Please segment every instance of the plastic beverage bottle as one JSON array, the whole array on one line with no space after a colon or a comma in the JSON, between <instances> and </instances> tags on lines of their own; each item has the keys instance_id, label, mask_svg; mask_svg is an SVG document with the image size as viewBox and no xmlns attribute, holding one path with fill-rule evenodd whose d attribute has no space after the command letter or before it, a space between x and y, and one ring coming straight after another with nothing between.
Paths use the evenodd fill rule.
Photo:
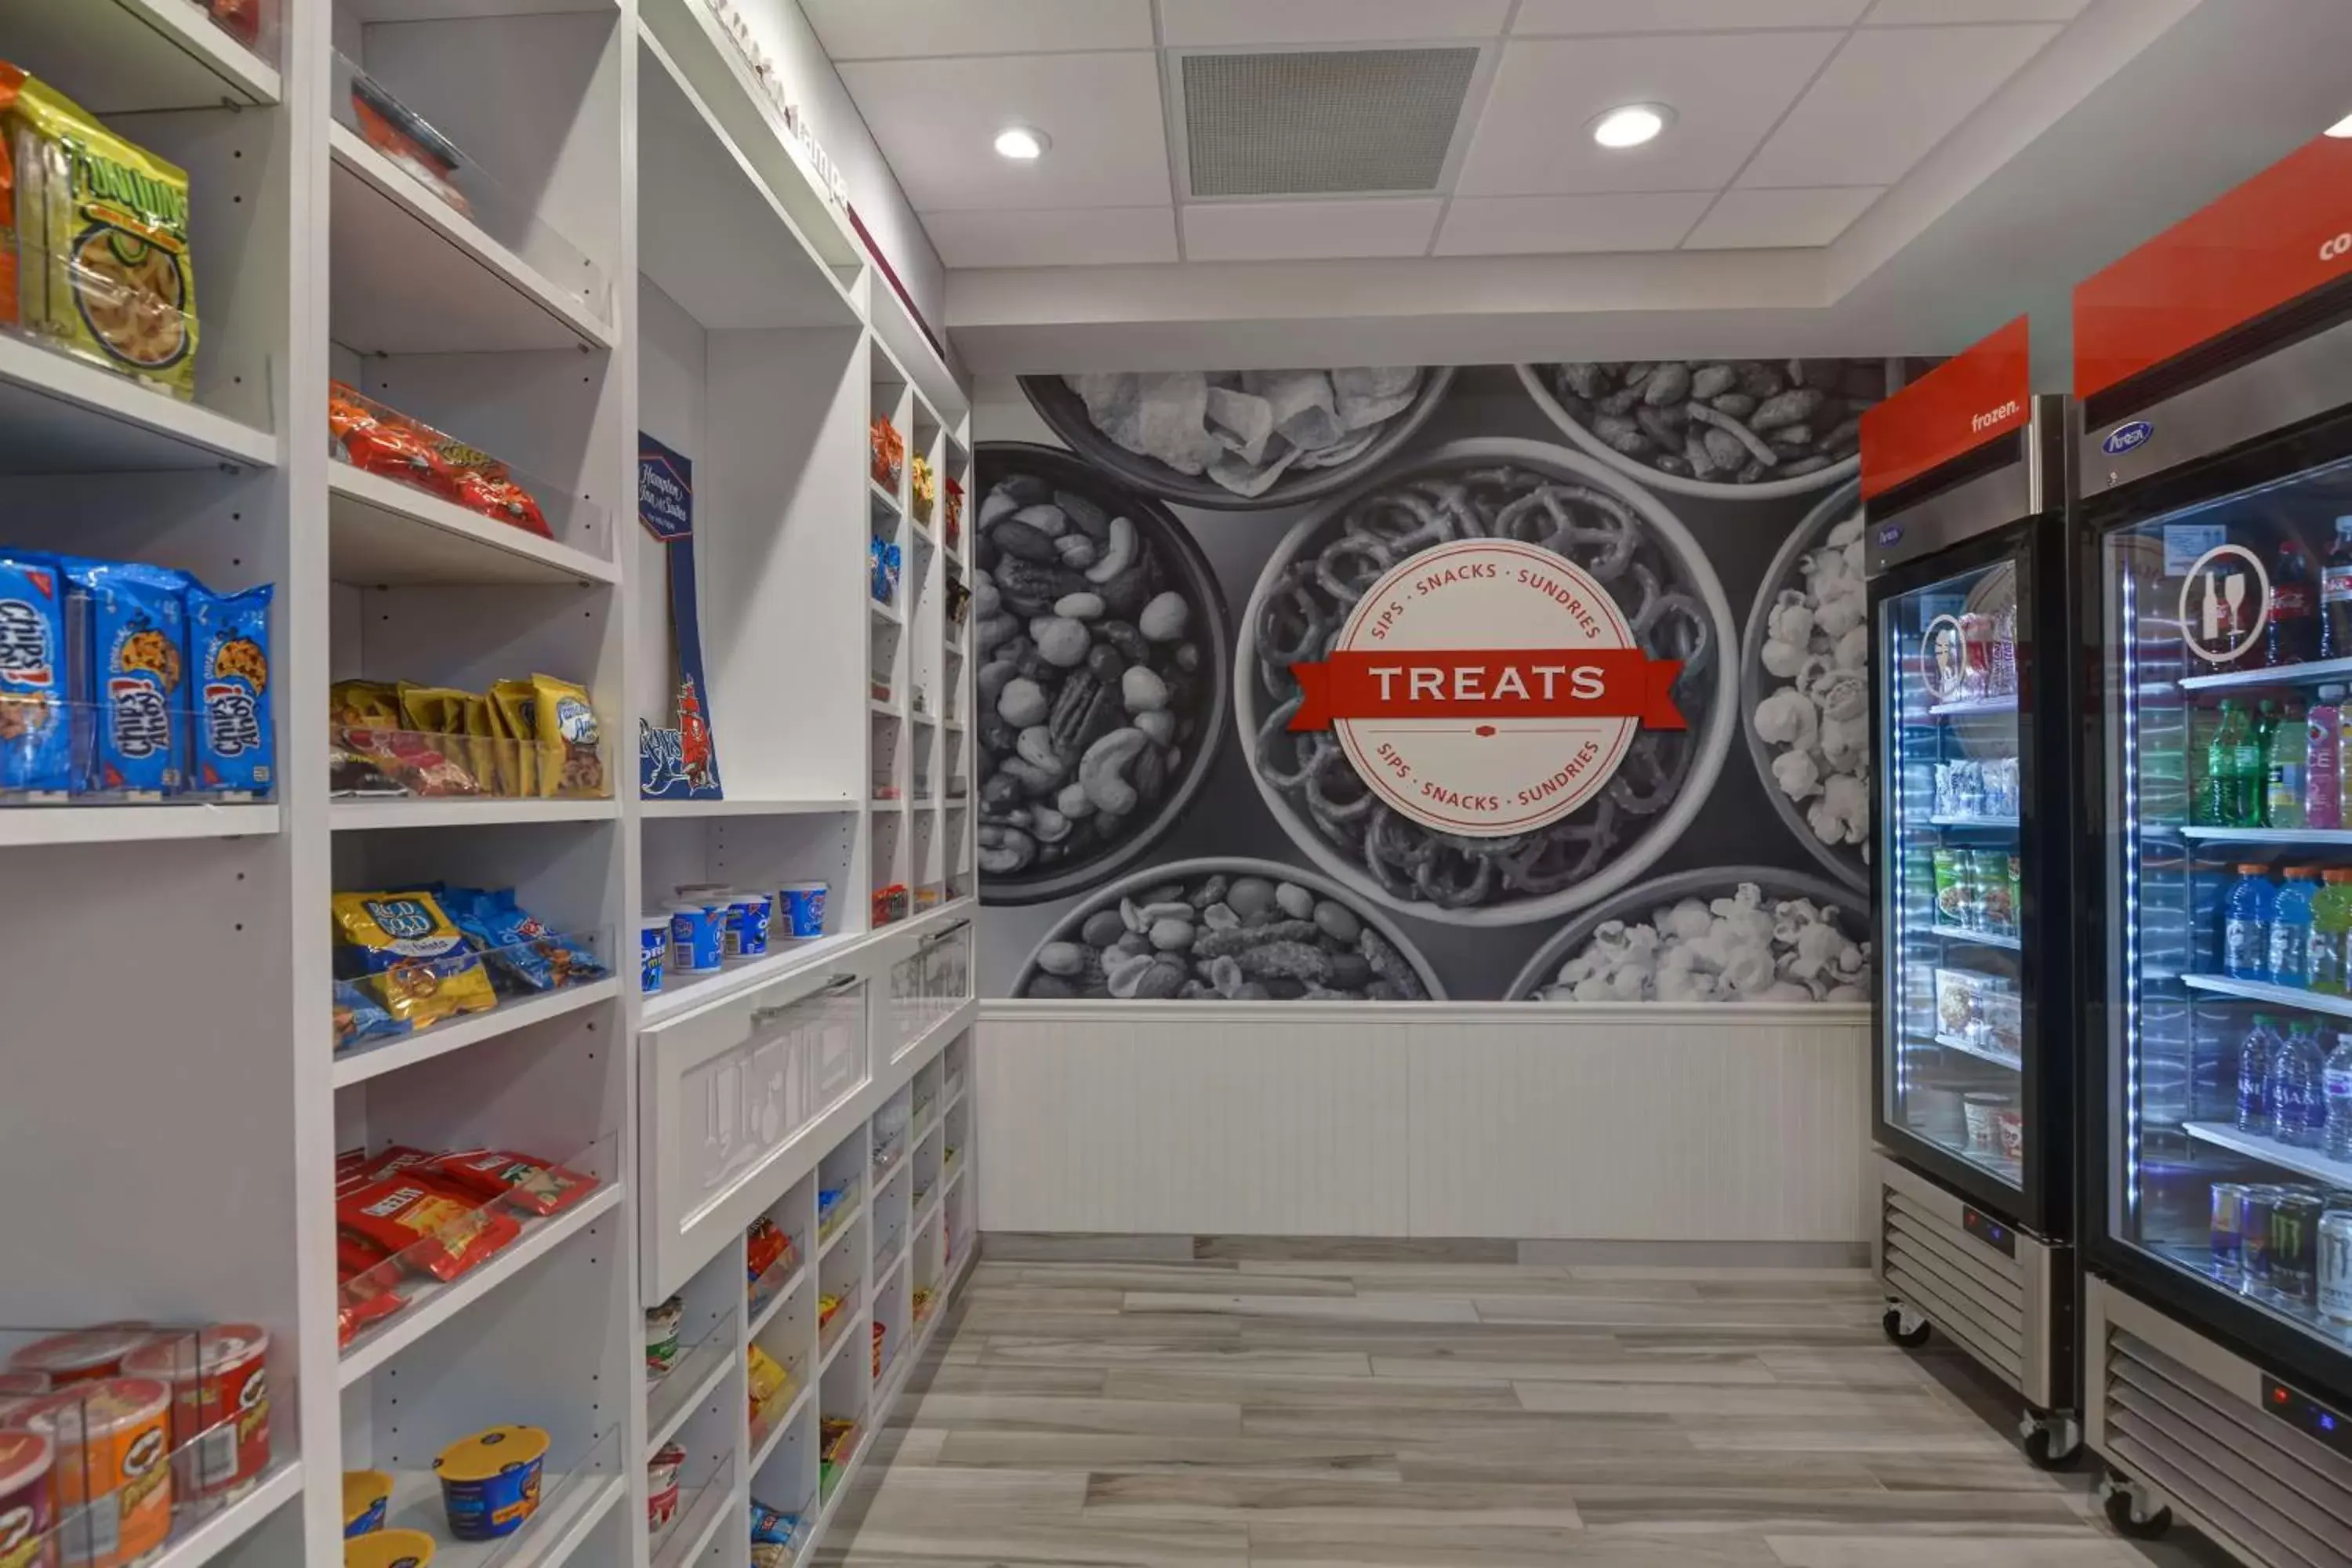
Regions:
<instances>
[{"instance_id":1,"label":"plastic beverage bottle","mask_svg":"<svg viewBox=\"0 0 2352 1568\"><path fill-rule=\"evenodd\" d=\"M2317 576L2298 536L2283 529L2270 565L2270 601L2263 632L2263 662L2273 668L2305 662L2316 657L2320 642Z\"/></svg>"},{"instance_id":2,"label":"plastic beverage bottle","mask_svg":"<svg viewBox=\"0 0 2352 1568\"><path fill-rule=\"evenodd\" d=\"M2261 771L2260 745L2246 710L2234 700L2226 699L2221 702L2221 721L2209 748L2207 781L2212 802L2205 819L2214 826L2259 826L2259 808L2254 791Z\"/></svg>"},{"instance_id":3,"label":"plastic beverage bottle","mask_svg":"<svg viewBox=\"0 0 2352 1568\"><path fill-rule=\"evenodd\" d=\"M2336 1046L2323 1066L2322 1082L2326 1113L2324 1150L2330 1159L2352 1161L2352 1031L2339 1031L2336 1037Z\"/></svg>"},{"instance_id":4,"label":"plastic beverage bottle","mask_svg":"<svg viewBox=\"0 0 2352 1568\"><path fill-rule=\"evenodd\" d=\"M2273 1131L2269 1096L2272 1063L2279 1047L2270 1015L2256 1015L2240 1047L2236 1118L2238 1131L2267 1137Z\"/></svg>"},{"instance_id":5,"label":"plastic beverage bottle","mask_svg":"<svg viewBox=\"0 0 2352 1568\"><path fill-rule=\"evenodd\" d=\"M2303 826L2314 829L2336 829L2341 826L2341 701L2345 688L2327 684L2317 689L2317 700L2306 716L2305 810Z\"/></svg>"},{"instance_id":6,"label":"plastic beverage bottle","mask_svg":"<svg viewBox=\"0 0 2352 1568\"><path fill-rule=\"evenodd\" d=\"M2243 863L2236 868L2240 878L2231 889L2224 906L2223 969L2229 978L2251 981L2268 981L2269 933L2273 913L2275 891L2263 865Z\"/></svg>"},{"instance_id":7,"label":"plastic beverage bottle","mask_svg":"<svg viewBox=\"0 0 2352 1568\"><path fill-rule=\"evenodd\" d=\"M2319 658L2330 659L2352 657L2352 515L2336 519L2335 536L2321 574L2320 600Z\"/></svg>"},{"instance_id":8,"label":"plastic beverage bottle","mask_svg":"<svg viewBox=\"0 0 2352 1568\"><path fill-rule=\"evenodd\" d=\"M2273 1054L2268 1089L2269 1108L2273 1123L2272 1137L2294 1147L2318 1149L2324 1141L2326 1109L2322 1088L2322 1058L2313 1025L2308 1020L2291 1023L2285 1037Z\"/></svg>"},{"instance_id":9,"label":"plastic beverage bottle","mask_svg":"<svg viewBox=\"0 0 2352 1568\"><path fill-rule=\"evenodd\" d=\"M2309 951L2313 929L2313 904L2319 889L2316 868L2292 867L2284 871L2284 882L2275 897L2269 931L2266 964L2272 983L2301 988L2309 984Z\"/></svg>"},{"instance_id":10,"label":"plastic beverage bottle","mask_svg":"<svg viewBox=\"0 0 2352 1568\"><path fill-rule=\"evenodd\" d=\"M2313 902L2313 920L2305 982L2314 991L2338 996L2347 994L2347 942L2352 942L2352 868L2331 868L2322 873L2322 888Z\"/></svg>"},{"instance_id":11,"label":"plastic beverage bottle","mask_svg":"<svg viewBox=\"0 0 2352 1568\"><path fill-rule=\"evenodd\" d=\"M2265 779L2264 826L2276 829L2301 829L2305 825L2305 801L2307 781L2307 721L2299 704L2291 700L2282 702L2273 712L2273 721L2264 733L2263 756Z\"/></svg>"},{"instance_id":12,"label":"plastic beverage bottle","mask_svg":"<svg viewBox=\"0 0 2352 1568\"><path fill-rule=\"evenodd\" d=\"M2189 795L2189 822L2200 826L2219 826L2211 773L2212 743L2221 725L2221 714L2217 708L2192 703L2187 708L2185 775Z\"/></svg>"}]
</instances>

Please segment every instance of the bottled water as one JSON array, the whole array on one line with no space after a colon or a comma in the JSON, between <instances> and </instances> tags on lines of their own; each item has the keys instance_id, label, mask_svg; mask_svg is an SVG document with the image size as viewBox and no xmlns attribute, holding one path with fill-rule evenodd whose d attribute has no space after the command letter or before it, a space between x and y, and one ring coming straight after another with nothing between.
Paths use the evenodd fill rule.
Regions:
<instances>
[{"instance_id":1,"label":"bottled water","mask_svg":"<svg viewBox=\"0 0 2352 1568\"><path fill-rule=\"evenodd\" d=\"M2328 1056L2323 1069L2323 1087L2326 1118L2324 1146L2328 1158L2352 1162L2352 1031L2338 1031L2334 1051Z\"/></svg>"},{"instance_id":2,"label":"bottled water","mask_svg":"<svg viewBox=\"0 0 2352 1568\"><path fill-rule=\"evenodd\" d=\"M2239 880L2232 885L2226 902L2224 919L2223 970L2231 979L2268 981L2269 930L2273 910L2274 890L2262 864L2238 865Z\"/></svg>"},{"instance_id":3,"label":"bottled water","mask_svg":"<svg viewBox=\"0 0 2352 1568\"><path fill-rule=\"evenodd\" d=\"M2269 1108L2273 1123L2273 1138L2294 1147L2318 1149L2324 1141L2326 1109L2323 1096L2321 1055L2312 1023L2299 1020L2290 1026L2285 1038L2274 1054L2268 1089Z\"/></svg>"},{"instance_id":4,"label":"bottled water","mask_svg":"<svg viewBox=\"0 0 2352 1568\"><path fill-rule=\"evenodd\" d=\"M2273 984L2301 988L2311 983L2308 970L2315 895L2319 890L2315 868L2295 867L2284 870L2284 883L2275 897L2269 928L2266 966Z\"/></svg>"},{"instance_id":5,"label":"bottled water","mask_svg":"<svg viewBox=\"0 0 2352 1568\"><path fill-rule=\"evenodd\" d=\"M2269 1137L2273 1130L2270 1097L2271 1068L2280 1043L2272 1029L2273 1019L2267 1015L2255 1015L2252 1026L2241 1043L2239 1056L2236 1126L2240 1132Z\"/></svg>"}]
</instances>

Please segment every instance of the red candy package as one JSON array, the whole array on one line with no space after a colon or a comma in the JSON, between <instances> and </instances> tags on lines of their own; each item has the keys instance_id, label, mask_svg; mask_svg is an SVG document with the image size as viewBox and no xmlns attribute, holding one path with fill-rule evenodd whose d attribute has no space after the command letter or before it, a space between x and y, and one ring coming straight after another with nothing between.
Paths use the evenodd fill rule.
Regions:
<instances>
[{"instance_id":1,"label":"red candy package","mask_svg":"<svg viewBox=\"0 0 2352 1568\"><path fill-rule=\"evenodd\" d=\"M512 1242L520 1233L520 1222L493 1209L473 1207L466 1198L413 1169L392 1177L369 1181L338 1195L338 1226L398 1257L404 1267L446 1282L456 1279Z\"/></svg>"},{"instance_id":2,"label":"red candy package","mask_svg":"<svg viewBox=\"0 0 2352 1568\"><path fill-rule=\"evenodd\" d=\"M375 1275L365 1269L354 1271L344 1266L339 1268L339 1296L338 1326L339 1348L348 1346L362 1330L399 1311L406 1305L404 1298L378 1282Z\"/></svg>"},{"instance_id":3,"label":"red candy package","mask_svg":"<svg viewBox=\"0 0 2352 1568\"><path fill-rule=\"evenodd\" d=\"M426 1168L436 1178L480 1199L500 1198L531 1214L543 1216L559 1213L595 1189L595 1178L522 1154L504 1151L473 1150L442 1154Z\"/></svg>"}]
</instances>

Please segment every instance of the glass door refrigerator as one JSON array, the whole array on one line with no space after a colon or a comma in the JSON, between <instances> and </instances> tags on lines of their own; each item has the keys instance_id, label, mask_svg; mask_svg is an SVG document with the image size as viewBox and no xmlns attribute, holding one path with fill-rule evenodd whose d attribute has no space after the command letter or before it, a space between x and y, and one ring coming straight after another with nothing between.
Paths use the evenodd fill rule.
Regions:
<instances>
[{"instance_id":1,"label":"glass door refrigerator","mask_svg":"<svg viewBox=\"0 0 2352 1568\"><path fill-rule=\"evenodd\" d=\"M2081 500L2076 529L2087 665L2094 669L2085 882L2103 907L2084 1015L2086 1438L2109 1466L2105 1506L2119 1530L2148 1535L2182 1515L2243 1562L2278 1568L2352 1566L2352 276L2342 275L2341 193L2352 184L2352 142L2317 142L2079 288L2075 299Z\"/></svg>"},{"instance_id":2,"label":"glass door refrigerator","mask_svg":"<svg viewBox=\"0 0 2352 1568\"><path fill-rule=\"evenodd\" d=\"M1890 1302L1885 1331L1897 1342L1914 1346L1940 1332L2017 1392L2026 1406L2018 1429L2028 1457L2044 1467L2066 1461L2079 1447L2071 1179L2073 839L2063 807L2071 773L2069 564L2064 517L2067 406L2060 397L2019 397L2002 436L1932 467L1867 503L1864 533L1876 707L1874 900L1880 973L1874 1010L1874 1128L1878 1222L1873 1256ZM1923 395L1964 355L1916 384ZM2025 376L2021 327L2015 374Z\"/></svg>"}]
</instances>

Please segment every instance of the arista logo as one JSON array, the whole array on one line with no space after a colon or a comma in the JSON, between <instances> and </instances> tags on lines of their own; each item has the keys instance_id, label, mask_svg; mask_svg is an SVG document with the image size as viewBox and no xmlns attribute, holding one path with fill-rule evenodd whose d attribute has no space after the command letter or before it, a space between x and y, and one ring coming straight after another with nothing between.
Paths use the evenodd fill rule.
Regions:
<instances>
[{"instance_id":1,"label":"arista logo","mask_svg":"<svg viewBox=\"0 0 2352 1568\"><path fill-rule=\"evenodd\" d=\"M2153 436L2152 425L2145 421L2135 421L2117 427L2105 437L2102 445L2103 451L2112 456L2119 456L2128 452L2147 442Z\"/></svg>"},{"instance_id":2,"label":"arista logo","mask_svg":"<svg viewBox=\"0 0 2352 1568\"><path fill-rule=\"evenodd\" d=\"M2020 400L2013 398L1991 410L1972 416L1971 434L1979 434L1994 427L2021 413L2023 405Z\"/></svg>"}]
</instances>

